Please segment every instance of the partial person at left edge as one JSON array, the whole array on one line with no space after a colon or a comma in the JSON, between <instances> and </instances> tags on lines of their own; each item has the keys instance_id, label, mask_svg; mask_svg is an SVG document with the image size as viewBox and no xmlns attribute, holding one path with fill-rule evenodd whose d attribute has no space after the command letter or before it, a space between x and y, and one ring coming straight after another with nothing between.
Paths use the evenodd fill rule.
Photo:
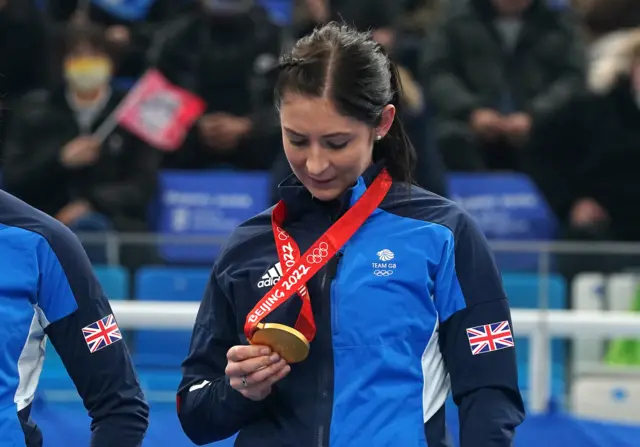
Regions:
<instances>
[{"instance_id":1,"label":"partial person at left edge","mask_svg":"<svg viewBox=\"0 0 640 447\"><path fill-rule=\"evenodd\" d=\"M74 234L61 223L5 192L0 190L0 285L0 418L0 447L43 447L43 436L30 414L44 360L46 340L50 341L60 356L91 418L91 447L140 447L147 429L149 410L132 364L130 356L108 301L95 277L85 252Z\"/></svg>"},{"instance_id":2,"label":"partial person at left edge","mask_svg":"<svg viewBox=\"0 0 640 447\"><path fill-rule=\"evenodd\" d=\"M53 88L33 91L24 96L16 108L7 132L3 173L4 189L34 207L56 218L77 233L132 232L149 232L148 208L157 191L158 175L162 154L132 134L118 126L104 138L97 137L96 132L105 120L109 120L127 93L113 86L111 81L118 62L106 40L102 28L95 25L71 25L65 31L61 46L64 83ZM148 249L124 246L121 255L122 263L132 268L154 262L155 253ZM93 264L106 264L108 255L103 241L84 241L86 250Z\"/></svg>"}]
</instances>

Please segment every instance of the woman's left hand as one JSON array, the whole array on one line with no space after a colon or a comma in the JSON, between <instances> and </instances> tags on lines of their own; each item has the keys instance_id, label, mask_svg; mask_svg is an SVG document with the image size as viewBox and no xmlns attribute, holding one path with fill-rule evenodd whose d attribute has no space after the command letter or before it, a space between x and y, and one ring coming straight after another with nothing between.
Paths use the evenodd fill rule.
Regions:
<instances>
[{"instance_id":1,"label":"woman's left hand","mask_svg":"<svg viewBox=\"0 0 640 447\"><path fill-rule=\"evenodd\" d=\"M225 372L230 381L230 385L245 397L255 401L263 400L271 393L273 384L285 377L290 371L290 366L277 353L272 353L270 347L254 345L241 345L230 348L227 354L228 361Z\"/></svg>"}]
</instances>

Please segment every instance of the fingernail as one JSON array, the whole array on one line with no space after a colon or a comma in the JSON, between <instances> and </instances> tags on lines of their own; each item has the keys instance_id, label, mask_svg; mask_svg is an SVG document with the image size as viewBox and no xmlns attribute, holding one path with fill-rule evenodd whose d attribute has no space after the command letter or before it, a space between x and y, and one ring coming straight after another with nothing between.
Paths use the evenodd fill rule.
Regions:
<instances>
[{"instance_id":1,"label":"fingernail","mask_svg":"<svg viewBox=\"0 0 640 447\"><path fill-rule=\"evenodd\" d=\"M270 358L270 360L274 363L278 361L279 361L280 357L278 354L273 354Z\"/></svg>"},{"instance_id":2,"label":"fingernail","mask_svg":"<svg viewBox=\"0 0 640 447\"><path fill-rule=\"evenodd\" d=\"M289 373L291 368L289 365L286 365L283 369L285 374Z\"/></svg>"},{"instance_id":3,"label":"fingernail","mask_svg":"<svg viewBox=\"0 0 640 447\"><path fill-rule=\"evenodd\" d=\"M264 348L260 351L261 355L266 355L270 354L270 349L268 348Z\"/></svg>"}]
</instances>

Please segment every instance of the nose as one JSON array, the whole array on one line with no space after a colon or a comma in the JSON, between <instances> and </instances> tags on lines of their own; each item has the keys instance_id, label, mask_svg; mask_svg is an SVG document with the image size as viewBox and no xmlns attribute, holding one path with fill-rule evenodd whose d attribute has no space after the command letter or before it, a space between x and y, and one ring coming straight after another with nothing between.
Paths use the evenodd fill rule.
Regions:
<instances>
[{"instance_id":1,"label":"nose","mask_svg":"<svg viewBox=\"0 0 640 447\"><path fill-rule=\"evenodd\" d=\"M318 146L314 144L309 150L306 162L306 166L308 174L314 177L320 177L323 173L329 167L330 163L325 150Z\"/></svg>"}]
</instances>

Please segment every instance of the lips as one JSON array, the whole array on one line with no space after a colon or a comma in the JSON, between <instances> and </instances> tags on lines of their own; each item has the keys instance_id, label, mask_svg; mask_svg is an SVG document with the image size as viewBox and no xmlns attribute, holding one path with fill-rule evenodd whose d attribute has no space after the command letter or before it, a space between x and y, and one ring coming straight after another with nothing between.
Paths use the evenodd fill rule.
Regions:
<instances>
[{"instance_id":1,"label":"lips","mask_svg":"<svg viewBox=\"0 0 640 447\"><path fill-rule=\"evenodd\" d=\"M316 179L309 177L309 178L311 182L314 186L320 186L320 187L329 185L335 179L332 179L334 178L325 180L323 179Z\"/></svg>"}]
</instances>

